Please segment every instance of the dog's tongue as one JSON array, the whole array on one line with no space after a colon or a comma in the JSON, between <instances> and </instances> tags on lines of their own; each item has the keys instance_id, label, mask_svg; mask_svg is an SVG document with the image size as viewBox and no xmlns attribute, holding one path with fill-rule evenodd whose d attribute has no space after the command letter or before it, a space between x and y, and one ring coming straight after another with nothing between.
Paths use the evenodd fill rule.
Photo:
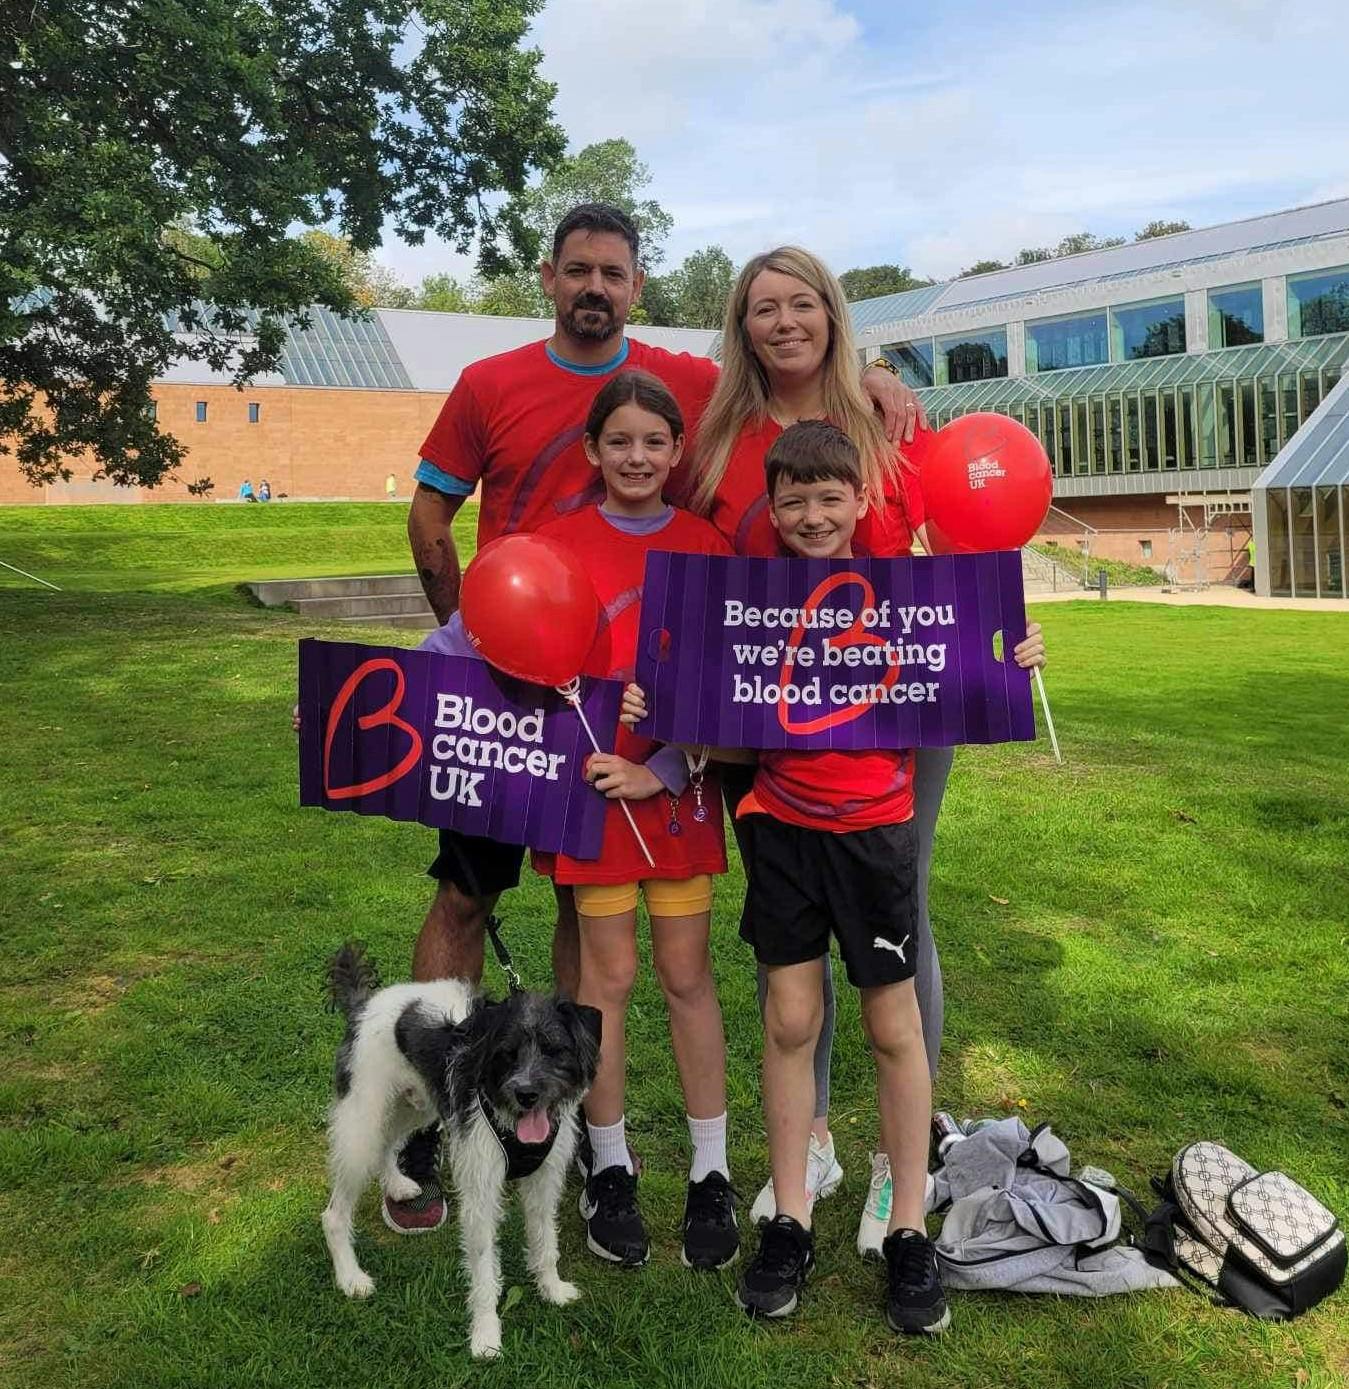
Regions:
<instances>
[{"instance_id":1,"label":"dog's tongue","mask_svg":"<svg viewBox=\"0 0 1349 1389\"><path fill-rule=\"evenodd\" d=\"M516 1136L522 1143L537 1144L546 1141L550 1130L548 1115L545 1108L540 1107L520 1117L516 1126Z\"/></svg>"}]
</instances>

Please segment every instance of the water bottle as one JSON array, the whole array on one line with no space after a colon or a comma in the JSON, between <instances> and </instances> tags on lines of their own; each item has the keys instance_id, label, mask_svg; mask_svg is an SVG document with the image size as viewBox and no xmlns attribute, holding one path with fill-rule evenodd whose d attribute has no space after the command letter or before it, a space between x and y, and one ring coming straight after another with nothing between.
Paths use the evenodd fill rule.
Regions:
<instances>
[{"instance_id":1,"label":"water bottle","mask_svg":"<svg viewBox=\"0 0 1349 1389\"><path fill-rule=\"evenodd\" d=\"M937 1111L932 1118L932 1134L939 1159L944 1159L951 1146L967 1137L960 1124L953 1115L943 1111Z\"/></svg>"}]
</instances>

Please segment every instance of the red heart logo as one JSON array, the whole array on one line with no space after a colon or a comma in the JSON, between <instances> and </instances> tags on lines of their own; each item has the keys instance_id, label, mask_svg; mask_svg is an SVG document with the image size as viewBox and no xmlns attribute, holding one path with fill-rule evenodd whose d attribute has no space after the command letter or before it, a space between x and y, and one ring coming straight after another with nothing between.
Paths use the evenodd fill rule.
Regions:
<instances>
[{"instance_id":1,"label":"red heart logo","mask_svg":"<svg viewBox=\"0 0 1349 1389\"><path fill-rule=\"evenodd\" d=\"M784 661L779 673L779 683L785 692L778 705L779 722L784 731L794 734L809 734L841 725L859 718L873 706L869 703L855 704L800 722L791 717L791 706L784 697L790 670L796 668L787 658L787 653L798 648L806 633L805 616L820 606L822 600L837 588L851 584L861 588L864 600L858 610L858 617L847 630L825 639L825 647L841 648L858 645L885 645L885 639L863 629L860 613L875 606L874 589L861 574L846 571L832 575L817 586L807 599L802 611L802 622L794 629L784 652ZM900 666L889 666L879 685L887 690L900 676Z\"/></svg>"},{"instance_id":2,"label":"red heart logo","mask_svg":"<svg viewBox=\"0 0 1349 1389\"><path fill-rule=\"evenodd\" d=\"M325 797L334 800L353 799L388 787L406 775L419 761L424 746L419 731L399 717L396 711L400 706L405 692L406 681L401 667L391 658L383 657L366 660L347 678L330 708L326 729L323 754L323 780ZM333 741L342 715L362 682L368 675L381 670L393 671L396 678L395 690L389 700L378 710L358 717L357 726L363 731L382 726L393 726L408 734L411 740L410 750L393 769L369 780L353 785L333 787L330 783L330 758Z\"/></svg>"}]
</instances>

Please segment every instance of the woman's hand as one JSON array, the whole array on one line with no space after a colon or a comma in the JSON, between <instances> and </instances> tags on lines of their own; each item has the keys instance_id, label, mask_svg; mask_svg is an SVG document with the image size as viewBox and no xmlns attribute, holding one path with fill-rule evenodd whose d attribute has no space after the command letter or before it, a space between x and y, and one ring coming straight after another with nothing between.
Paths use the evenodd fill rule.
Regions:
<instances>
[{"instance_id":1,"label":"woman's hand","mask_svg":"<svg viewBox=\"0 0 1349 1389\"><path fill-rule=\"evenodd\" d=\"M301 730L301 712L298 702L293 708L292 723L293 731L298 735Z\"/></svg>"},{"instance_id":2,"label":"woman's hand","mask_svg":"<svg viewBox=\"0 0 1349 1389\"><path fill-rule=\"evenodd\" d=\"M640 800L647 799L665 790L663 784L655 774L644 765L635 763L614 754L598 753L591 756L586 763L585 778L609 799Z\"/></svg>"},{"instance_id":3,"label":"woman's hand","mask_svg":"<svg viewBox=\"0 0 1349 1389\"><path fill-rule=\"evenodd\" d=\"M1013 656L1017 665L1023 669L1042 668L1046 665L1045 645L1040 624L1036 622L1028 622L1025 637L1014 649Z\"/></svg>"},{"instance_id":4,"label":"woman's hand","mask_svg":"<svg viewBox=\"0 0 1349 1389\"><path fill-rule=\"evenodd\" d=\"M884 432L889 442L895 445L912 442L916 429L927 428L926 414L914 391L889 370L872 366L866 370L861 379L863 389L881 413Z\"/></svg>"},{"instance_id":5,"label":"woman's hand","mask_svg":"<svg viewBox=\"0 0 1349 1389\"><path fill-rule=\"evenodd\" d=\"M647 716L647 709L644 691L635 683L630 683L624 688L620 712L620 722L629 726L635 725Z\"/></svg>"}]
</instances>

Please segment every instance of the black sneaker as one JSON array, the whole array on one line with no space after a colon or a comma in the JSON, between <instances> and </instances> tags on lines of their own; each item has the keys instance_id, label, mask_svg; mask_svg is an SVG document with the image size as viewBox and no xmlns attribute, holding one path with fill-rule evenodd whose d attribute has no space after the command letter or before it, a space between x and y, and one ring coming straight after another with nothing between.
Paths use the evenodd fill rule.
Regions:
<instances>
[{"instance_id":1,"label":"black sneaker","mask_svg":"<svg viewBox=\"0 0 1349 1389\"><path fill-rule=\"evenodd\" d=\"M932 1241L922 1232L905 1229L890 1234L883 1242L882 1252L887 1268L887 1289L886 1314L888 1323L893 1330L906 1333L937 1333L945 1330L950 1322L950 1314L939 1278L935 1251Z\"/></svg>"},{"instance_id":2,"label":"black sneaker","mask_svg":"<svg viewBox=\"0 0 1349 1389\"><path fill-rule=\"evenodd\" d=\"M579 1136L574 1159L577 1170L583 1182L589 1179L591 1166L593 1162L593 1151L587 1126L582 1118L579 1122ZM627 1149L630 1164L634 1173L640 1177L642 1170L642 1161L629 1142Z\"/></svg>"},{"instance_id":3,"label":"black sneaker","mask_svg":"<svg viewBox=\"0 0 1349 1389\"><path fill-rule=\"evenodd\" d=\"M382 1216L387 1227L398 1234L413 1235L428 1233L440 1228L447 1218L447 1204L438 1174L440 1155L440 1126L433 1124L412 1134L400 1152L397 1161L399 1171L419 1183L419 1193L408 1200L396 1201L385 1195L382 1204Z\"/></svg>"},{"instance_id":4,"label":"black sneaker","mask_svg":"<svg viewBox=\"0 0 1349 1389\"><path fill-rule=\"evenodd\" d=\"M716 1170L699 1182L689 1181L683 1223L683 1243L681 1258L685 1266L699 1270L717 1270L734 1261L739 1251L739 1231L736 1213L737 1197L726 1176Z\"/></svg>"},{"instance_id":5,"label":"black sneaker","mask_svg":"<svg viewBox=\"0 0 1349 1389\"><path fill-rule=\"evenodd\" d=\"M759 1250L739 1280L736 1293L737 1304L751 1316L777 1318L786 1317L796 1310L804 1284L815 1263L812 1233L790 1216L779 1215L762 1226Z\"/></svg>"},{"instance_id":6,"label":"black sneaker","mask_svg":"<svg viewBox=\"0 0 1349 1389\"><path fill-rule=\"evenodd\" d=\"M580 1195L579 1210L586 1223L586 1240L588 1248L599 1257L626 1267L639 1267L649 1258L649 1241L636 1201L637 1177L616 1164L588 1178Z\"/></svg>"}]
</instances>

